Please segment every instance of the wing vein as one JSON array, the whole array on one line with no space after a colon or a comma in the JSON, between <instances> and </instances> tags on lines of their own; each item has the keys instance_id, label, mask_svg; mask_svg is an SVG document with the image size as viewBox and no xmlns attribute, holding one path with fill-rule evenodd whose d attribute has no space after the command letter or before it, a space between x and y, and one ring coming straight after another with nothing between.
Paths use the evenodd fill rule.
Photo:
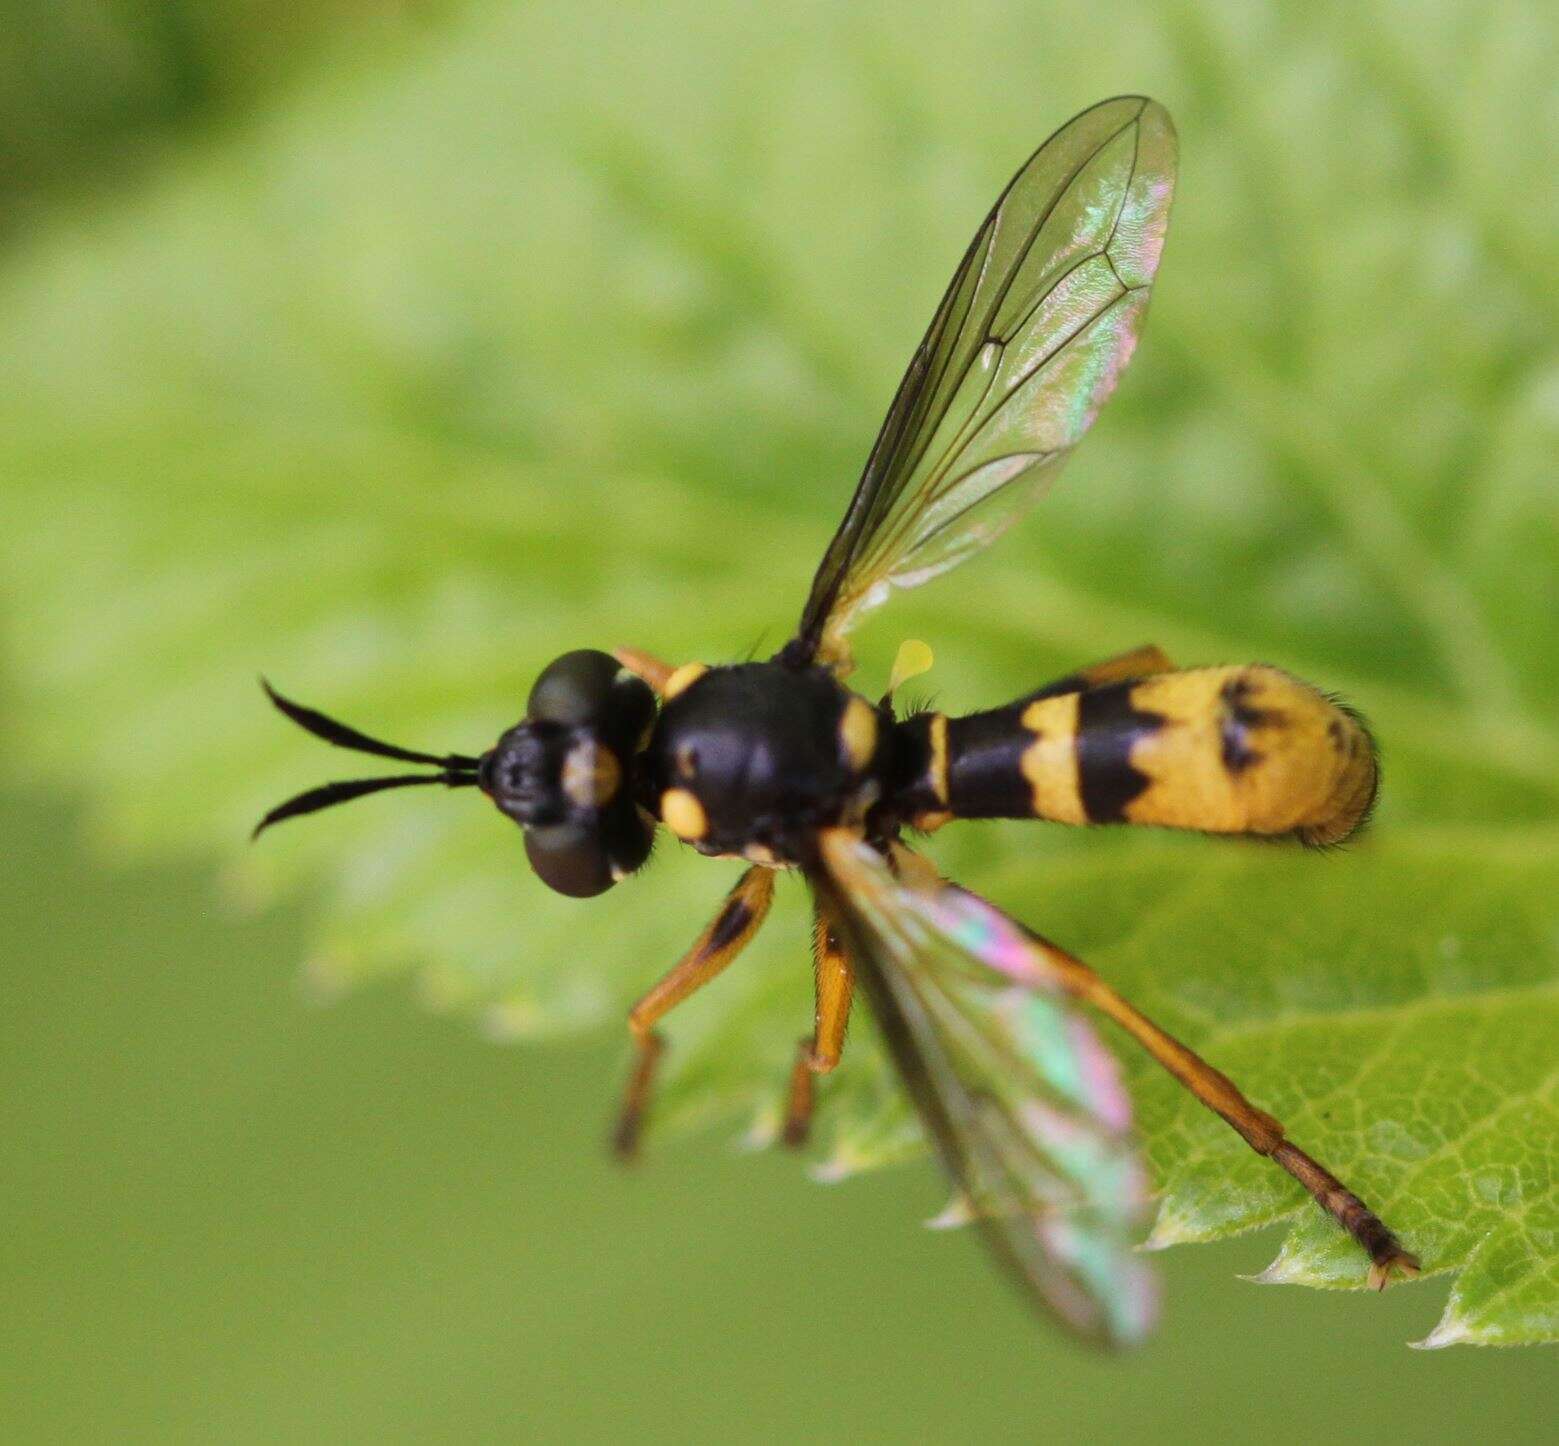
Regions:
<instances>
[{"instance_id":1,"label":"wing vein","mask_svg":"<svg viewBox=\"0 0 1559 1446\"><path fill-rule=\"evenodd\" d=\"M907 1088L946 1166L993 1252L1030 1296L1082 1334L1105 1341L1136 1339L1152 1320L1152 1282L1134 1250L1145 1202L1144 1176L1127 1128L1126 1108L1117 1073L1094 1032L1044 980L1026 933L991 906L951 884L896 878L885 856L860 839L835 830L819 839L824 872L812 876L841 925L865 994Z\"/></svg>"},{"instance_id":2,"label":"wing vein","mask_svg":"<svg viewBox=\"0 0 1559 1446\"><path fill-rule=\"evenodd\" d=\"M1162 109L1144 97L1126 96L1102 102L1058 129L1020 168L976 231L897 390L855 493L817 571L796 638L781 655L789 661L849 668L845 635L863 613L898 587L915 586L962 560L1015 522L1091 422L1131 353L1145 309L1140 303L1156 269L1175 176L1173 128ZM975 369L990 367L983 386Z\"/></svg>"},{"instance_id":3,"label":"wing vein","mask_svg":"<svg viewBox=\"0 0 1559 1446\"><path fill-rule=\"evenodd\" d=\"M1070 193L1077 178L1103 150L1129 128L1140 123L1140 112L1092 149L1072 170L1064 184L1032 225L1023 247L1015 261L1010 264L987 313L992 319L998 314L1039 236L1059 205ZM1018 178L1014 178L986 224L990 227L990 244L987 248L987 261L999 230L1001 217ZM989 335L989 326L981 326L981 340L957 374L960 385ZM982 271L981 283L977 284L971 300L979 295L984 279ZM911 470L918 466L922 454L914 457L911 463ZM932 428L925 437L925 446L930 444Z\"/></svg>"}]
</instances>

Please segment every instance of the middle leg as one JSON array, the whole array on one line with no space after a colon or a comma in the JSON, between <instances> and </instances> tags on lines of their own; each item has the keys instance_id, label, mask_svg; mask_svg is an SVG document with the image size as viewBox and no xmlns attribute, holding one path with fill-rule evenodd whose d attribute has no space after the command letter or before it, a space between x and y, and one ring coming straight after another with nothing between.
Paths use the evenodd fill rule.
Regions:
<instances>
[{"instance_id":1,"label":"middle leg","mask_svg":"<svg viewBox=\"0 0 1559 1446\"><path fill-rule=\"evenodd\" d=\"M813 1035L800 1039L789 1085L786 1118L782 1136L784 1143L795 1148L806 1142L815 1105L815 1078L830 1073L840 1062L854 990L854 970L838 931L821 899L814 895L815 1019Z\"/></svg>"}]
</instances>

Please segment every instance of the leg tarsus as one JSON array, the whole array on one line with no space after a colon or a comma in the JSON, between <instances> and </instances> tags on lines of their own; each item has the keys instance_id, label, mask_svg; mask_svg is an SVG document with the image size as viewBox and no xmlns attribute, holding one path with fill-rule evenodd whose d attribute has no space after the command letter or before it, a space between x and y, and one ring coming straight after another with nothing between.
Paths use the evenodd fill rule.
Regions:
<instances>
[{"instance_id":1,"label":"leg tarsus","mask_svg":"<svg viewBox=\"0 0 1559 1446\"><path fill-rule=\"evenodd\" d=\"M840 1055L837 1051L830 1056L819 1054L814 1036L807 1036L798 1041L797 1056L792 1069L785 1122L781 1136L782 1141L787 1147L798 1148L807 1143L816 1102L816 1079L831 1073L839 1063Z\"/></svg>"},{"instance_id":2,"label":"leg tarsus","mask_svg":"<svg viewBox=\"0 0 1559 1446\"><path fill-rule=\"evenodd\" d=\"M630 1163L637 1155L642 1127L658 1061L665 1048L664 1038L657 1031L635 1036L637 1056L612 1139L613 1152L619 1160Z\"/></svg>"},{"instance_id":3,"label":"leg tarsus","mask_svg":"<svg viewBox=\"0 0 1559 1446\"><path fill-rule=\"evenodd\" d=\"M1271 1158L1304 1186L1321 1207L1361 1245L1371 1259L1367 1283L1376 1290L1383 1290L1396 1271L1409 1278L1419 1273L1420 1263L1416 1256L1405 1250L1394 1234L1360 1199L1314 1159L1287 1140L1283 1140L1270 1153Z\"/></svg>"},{"instance_id":4,"label":"leg tarsus","mask_svg":"<svg viewBox=\"0 0 1559 1446\"><path fill-rule=\"evenodd\" d=\"M826 1071L815 1070L813 1064L813 1036L806 1036L798 1041L796 1058L792 1068L787 1101L786 1116L781 1136L782 1143L791 1148L801 1148L809 1138L811 1122L815 1107L815 1075Z\"/></svg>"}]
</instances>

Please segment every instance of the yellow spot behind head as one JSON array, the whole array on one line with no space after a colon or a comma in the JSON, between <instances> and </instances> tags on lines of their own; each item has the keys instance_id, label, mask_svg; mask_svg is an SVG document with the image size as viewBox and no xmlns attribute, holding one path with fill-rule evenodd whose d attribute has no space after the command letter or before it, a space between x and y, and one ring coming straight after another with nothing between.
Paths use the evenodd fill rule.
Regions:
<instances>
[{"instance_id":1,"label":"yellow spot behind head","mask_svg":"<svg viewBox=\"0 0 1559 1446\"><path fill-rule=\"evenodd\" d=\"M709 671L708 665L694 662L682 665L675 670L666 681L662 690L664 700L669 701L684 691L701 677Z\"/></svg>"},{"instance_id":2,"label":"yellow spot behind head","mask_svg":"<svg viewBox=\"0 0 1559 1446\"><path fill-rule=\"evenodd\" d=\"M890 694L897 693L902 685L930 670L934 662L933 651L924 641L909 639L900 644L890 675L888 690Z\"/></svg>"},{"instance_id":3,"label":"yellow spot behind head","mask_svg":"<svg viewBox=\"0 0 1559 1446\"><path fill-rule=\"evenodd\" d=\"M680 838L688 842L696 842L704 838L708 831L707 815L697 796L689 790L680 788L665 790L660 799L661 817L668 827Z\"/></svg>"}]
</instances>

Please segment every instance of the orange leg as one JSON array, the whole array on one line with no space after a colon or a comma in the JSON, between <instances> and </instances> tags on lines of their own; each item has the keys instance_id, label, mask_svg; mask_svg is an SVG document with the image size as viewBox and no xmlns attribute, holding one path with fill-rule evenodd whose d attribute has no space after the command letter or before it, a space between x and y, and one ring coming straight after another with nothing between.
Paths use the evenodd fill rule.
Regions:
<instances>
[{"instance_id":1,"label":"orange leg","mask_svg":"<svg viewBox=\"0 0 1559 1446\"><path fill-rule=\"evenodd\" d=\"M613 655L621 665L645 681L657 695L663 694L666 683L675 670L672 666L642 651L626 647L620 647L613 650Z\"/></svg>"},{"instance_id":2,"label":"orange leg","mask_svg":"<svg viewBox=\"0 0 1559 1446\"><path fill-rule=\"evenodd\" d=\"M725 969L754 936L767 914L773 897L774 871L756 866L746 872L730 892L720 910L679 963L632 1007L627 1020L636 1048L636 1059L614 1136L614 1148L619 1157L630 1158L636 1151L664 1041L654 1026L664 1015Z\"/></svg>"},{"instance_id":3,"label":"orange leg","mask_svg":"<svg viewBox=\"0 0 1559 1446\"><path fill-rule=\"evenodd\" d=\"M842 1055L854 988L854 970L837 931L819 899L814 904L815 997L816 1001L814 1033L800 1039L789 1085L786 1119L782 1137L787 1146L801 1146L807 1138L815 1105L815 1076L829 1074L838 1064Z\"/></svg>"},{"instance_id":4,"label":"orange leg","mask_svg":"<svg viewBox=\"0 0 1559 1446\"><path fill-rule=\"evenodd\" d=\"M1087 690L1118 682L1146 677L1173 670L1174 665L1157 645L1145 645L1078 669L1042 687L1035 696L1052 696Z\"/></svg>"},{"instance_id":5,"label":"orange leg","mask_svg":"<svg viewBox=\"0 0 1559 1446\"><path fill-rule=\"evenodd\" d=\"M1257 1153L1271 1159L1303 1185L1322 1208L1367 1251L1371 1259L1369 1284L1383 1290L1394 1270L1408 1276L1418 1273L1419 1263L1365 1204L1320 1164L1285 1138L1283 1123L1251 1103L1230 1079L1139 1012L1081 961L1043 938L1027 931L1063 989L1092 1005L1131 1034L1151 1056L1206 1106L1222 1117Z\"/></svg>"},{"instance_id":6,"label":"orange leg","mask_svg":"<svg viewBox=\"0 0 1559 1446\"><path fill-rule=\"evenodd\" d=\"M1318 1162L1286 1139L1283 1123L1251 1103L1231 1080L1141 1013L1079 959L1019 923L1036 948L1036 957L1065 992L1087 1003L1120 1025L1165 1069L1207 1107L1224 1119L1257 1153L1271 1159L1305 1187L1318 1204L1365 1249L1371 1259L1369 1284L1383 1290L1395 1270L1407 1276L1418 1274L1419 1262L1369 1208ZM938 875L924 858L896 845L892 859L902 877L913 886L924 887Z\"/></svg>"},{"instance_id":7,"label":"orange leg","mask_svg":"<svg viewBox=\"0 0 1559 1446\"><path fill-rule=\"evenodd\" d=\"M1145 645L1077 670L1076 676L1081 679L1085 687L1092 688L1111 683L1148 676L1174 670L1173 662L1155 645Z\"/></svg>"}]
</instances>

